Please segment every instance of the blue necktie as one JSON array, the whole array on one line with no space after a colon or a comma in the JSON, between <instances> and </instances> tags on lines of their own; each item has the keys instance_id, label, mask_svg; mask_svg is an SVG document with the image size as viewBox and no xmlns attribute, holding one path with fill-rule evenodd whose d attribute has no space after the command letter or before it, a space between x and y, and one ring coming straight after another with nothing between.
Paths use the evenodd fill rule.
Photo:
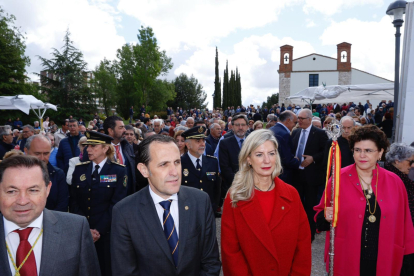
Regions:
<instances>
[{"instance_id":1,"label":"blue necktie","mask_svg":"<svg viewBox=\"0 0 414 276\"><path fill-rule=\"evenodd\" d=\"M304 152L306 131L304 128L302 131L302 136L299 144L299 148L297 152L297 157L301 162L303 153Z\"/></svg>"},{"instance_id":2,"label":"blue necktie","mask_svg":"<svg viewBox=\"0 0 414 276\"><path fill-rule=\"evenodd\" d=\"M241 139L240 142L240 147L241 149L244 141L244 140L245 139Z\"/></svg>"},{"instance_id":3,"label":"blue necktie","mask_svg":"<svg viewBox=\"0 0 414 276\"><path fill-rule=\"evenodd\" d=\"M200 162L200 159L198 159L196 160L197 166L196 164L196 169L200 171L201 170L201 166L199 162Z\"/></svg>"},{"instance_id":4,"label":"blue necktie","mask_svg":"<svg viewBox=\"0 0 414 276\"><path fill-rule=\"evenodd\" d=\"M163 201L159 203L163 208L164 209L163 218L163 223L164 233L167 239L173 258L176 268L178 264L178 254L179 250L178 245L179 241L173 218L170 211L170 207L172 202L172 200L166 200L168 201Z\"/></svg>"}]
</instances>

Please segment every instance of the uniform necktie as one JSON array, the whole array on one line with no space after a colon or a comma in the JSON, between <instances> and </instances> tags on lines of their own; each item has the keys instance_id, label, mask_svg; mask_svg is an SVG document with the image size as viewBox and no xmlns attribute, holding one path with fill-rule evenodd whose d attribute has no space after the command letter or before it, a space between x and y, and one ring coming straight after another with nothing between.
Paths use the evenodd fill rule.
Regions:
<instances>
[{"instance_id":1,"label":"uniform necktie","mask_svg":"<svg viewBox=\"0 0 414 276\"><path fill-rule=\"evenodd\" d=\"M99 174L98 172L100 167L99 165L95 165L95 170L93 172L92 177L93 175L93 180L97 180L99 178Z\"/></svg>"},{"instance_id":2,"label":"uniform necktie","mask_svg":"<svg viewBox=\"0 0 414 276\"><path fill-rule=\"evenodd\" d=\"M240 142L240 149L242 147L244 140L245 139L241 139Z\"/></svg>"},{"instance_id":3,"label":"uniform necktie","mask_svg":"<svg viewBox=\"0 0 414 276\"><path fill-rule=\"evenodd\" d=\"M120 145L118 144L119 145L115 145L116 153L116 157L119 164L124 164L121 152L120 151Z\"/></svg>"},{"instance_id":4,"label":"uniform necktie","mask_svg":"<svg viewBox=\"0 0 414 276\"><path fill-rule=\"evenodd\" d=\"M18 233L20 238L20 242L16 253L16 266L19 267L20 265L24 260L31 249L32 245L28 242L28 238L33 228L32 227L28 227L28 228L21 230L14 230L16 231L13 231ZM19 271L20 275L23 276L37 276L37 270L35 258L34 254L33 250L22 267Z\"/></svg>"},{"instance_id":5,"label":"uniform necktie","mask_svg":"<svg viewBox=\"0 0 414 276\"><path fill-rule=\"evenodd\" d=\"M306 135L306 131L304 128L302 131L302 136L300 140L299 147L297 153L297 157L300 161L302 160L302 156L304 151Z\"/></svg>"},{"instance_id":6,"label":"uniform necktie","mask_svg":"<svg viewBox=\"0 0 414 276\"><path fill-rule=\"evenodd\" d=\"M200 171L201 170L200 159L198 159L196 160L197 166L196 164L196 169Z\"/></svg>"},{"instance_id":7,"label":"uniform necktie","mask_svg":"<svg viewBox=\"0 0 414 276\"><path fill-rule=\"evenodd\" d=\"M163 218L163 223L164 233L167 239L172 255L175 265L177 268L178 262L178 255L179 249L178 247L179 241L173 218L170 211L170 207L172 202L172 200L166 200L168 201L163 201L159 203L163 208L164 209Z\"/></svg>"}]
</instances>

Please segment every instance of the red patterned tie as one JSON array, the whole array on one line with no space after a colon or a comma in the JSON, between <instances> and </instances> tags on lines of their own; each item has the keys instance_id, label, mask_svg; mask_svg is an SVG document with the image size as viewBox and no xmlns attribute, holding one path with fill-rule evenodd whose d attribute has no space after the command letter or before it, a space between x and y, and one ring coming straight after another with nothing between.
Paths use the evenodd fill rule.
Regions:
<instances>
[{"instance_id":1,"label":"red patterned tie","mask_svg":"<svg viewBox=\"0 0 414 276\"><path fill-rule=\"evenodd\" d=\"M14 232L18 233L20 238L20 243L17 250L16 255L16 266L19 267L22 262L23 262L30 250L32 246L31 245L28 241L28 238L33 228L32 227L28 227L28 228L21 230L15 230ZM34 253L33 250L22 267L19 271L20 275L23 276L37 276L37 268Z\"/></svg>"},{"instance_id":2,"label":"red patterned tie","mask_svg":"<svg viewBox=\"0 0 414 276\"><path fill-rule=\"evenodd\" d=\"M116 157L119 164L124 164L122 157L122 154L120 152L120 145L115 145L116 153Z\"/></svg>"}]
</instances>

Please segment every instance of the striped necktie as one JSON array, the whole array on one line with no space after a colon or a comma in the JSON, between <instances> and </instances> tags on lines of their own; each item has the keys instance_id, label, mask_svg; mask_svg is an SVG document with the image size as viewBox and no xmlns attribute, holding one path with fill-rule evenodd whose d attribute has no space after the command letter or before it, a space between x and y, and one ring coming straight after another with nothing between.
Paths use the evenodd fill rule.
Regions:
<instances>
[{"instance_id":1,"label":"striped necktie","mask_svg":"<svg viewBox=\"0 0 414 276\"><path fill-rule=\"evenodd\" d=\"M159 203L163 208L164 209L163 218L163 223L164 233L167 239L172 255L176 268L178 264L179 241L178 237L173 218L170 211L170 207L172 202L172 200L166 200L168 201L163 201Z\"/></svg>"}]
</instances>

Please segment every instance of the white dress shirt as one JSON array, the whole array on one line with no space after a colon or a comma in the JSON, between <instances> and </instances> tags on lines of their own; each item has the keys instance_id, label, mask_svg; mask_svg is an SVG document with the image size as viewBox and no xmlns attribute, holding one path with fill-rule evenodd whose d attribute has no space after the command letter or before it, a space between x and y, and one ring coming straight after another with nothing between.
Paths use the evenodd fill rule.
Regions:
<instances>
[{"instance_id":1,"label":"white dress shirt","mask_svg":"<svg viewBox=\"0 0 414 276\"><path fill-rule=\"evenodd\" d=\"M16 254L18 247L20 243L20 239L19 234L13 231L17 230L21 230L26 229L19 226L3 217L5 239L13 257L13 258L16 263ZM33 227L33 228L29 236L28 241L32 247L38 237L40 233L43 226L43 211L39 217L32 222L28 227ZM39 275L40 267L41 263L42 247L43 233L40 237L33 250L35 258L37 270L37 274ZM13 276L16 272L12 262L9 255L8 256L10 268Z\"/></svg>"},{"instance_id":2,"label":"white dress shirt","mask_svg":"<svg viewBox=\"0 0 414 276\"><path fill-rule=\"evenodd\" d=\"M178 198L177 193L172 195L167 199L164 199L158 195L154 192L152 190L150 185L148 185L149 190L155 206L159 219L162 228L164 227L164 223L163 225L164 220L163 218L164 210L162 206L159 203L163 201L170 200L171 198L172 202L170 208L170 210L172 217L174 221L175 228L177 233L177 237L179 238L179 219L178 202Z\"/></svg>"},{"instance_id":3,"label":"white dress shirt","mask_svg":"<svg viewBox=\"0 0 414 276\"><path fill-rule=\"evenodd\" d=\"M112 146L114 146L115 152L114 153L115 160L118 160L116 153L116 148L115 146L119 146L119 150L123 160L123 164L125 165L125 159L122 151L122 147L120 143L116 144L115 144L111 142Z\"/></svg>"},{"instance_id":4,"label":"white dress shirt","mask_svg":"<svg viewBox=\"0 0 414 276\"><path fill-rule=\"evenodd\" d=\"M204 155L202 155L198 158L190 154L189 150L188 153L187 151L189 157L193 164L196 169L197 167L197 159L201 160L199 162L199 163L202 168L202 156Z\"/></svg>"},{"instance_id":5,"label":"white dress shirt","mask_svg":"<svg viewBox=\"0 0 414 276\"><path fill-rule=\"evenodd\" d=\"M91 163L93 163L92 170L92 175L95 169L95 166L98 165L100 166L98 170L98 174L99 174L105 164L107 160L107 158L106 158L98 164L94 162Z\"/></svg>"},{"instance_id":6,"label":"white dress shirt","mask_svg":"<svg viewBox=\"0 0 414 276\"><path fill-rule=\"evenodd\" d=\"M307 142L312 124L307 128L306 127L305 137L304 146L304 150L303 154L304 154L306 147ZM295 155L296 156L297 156L301 139L304 134L302 128L301 130L300 137L299 137L297 149ZM303 160L304 162L304 157L302 156L300 160L302 164ZM304 167L300 166L299 165L299 169L304 169Z\"/></svg>"}]
</instances>

